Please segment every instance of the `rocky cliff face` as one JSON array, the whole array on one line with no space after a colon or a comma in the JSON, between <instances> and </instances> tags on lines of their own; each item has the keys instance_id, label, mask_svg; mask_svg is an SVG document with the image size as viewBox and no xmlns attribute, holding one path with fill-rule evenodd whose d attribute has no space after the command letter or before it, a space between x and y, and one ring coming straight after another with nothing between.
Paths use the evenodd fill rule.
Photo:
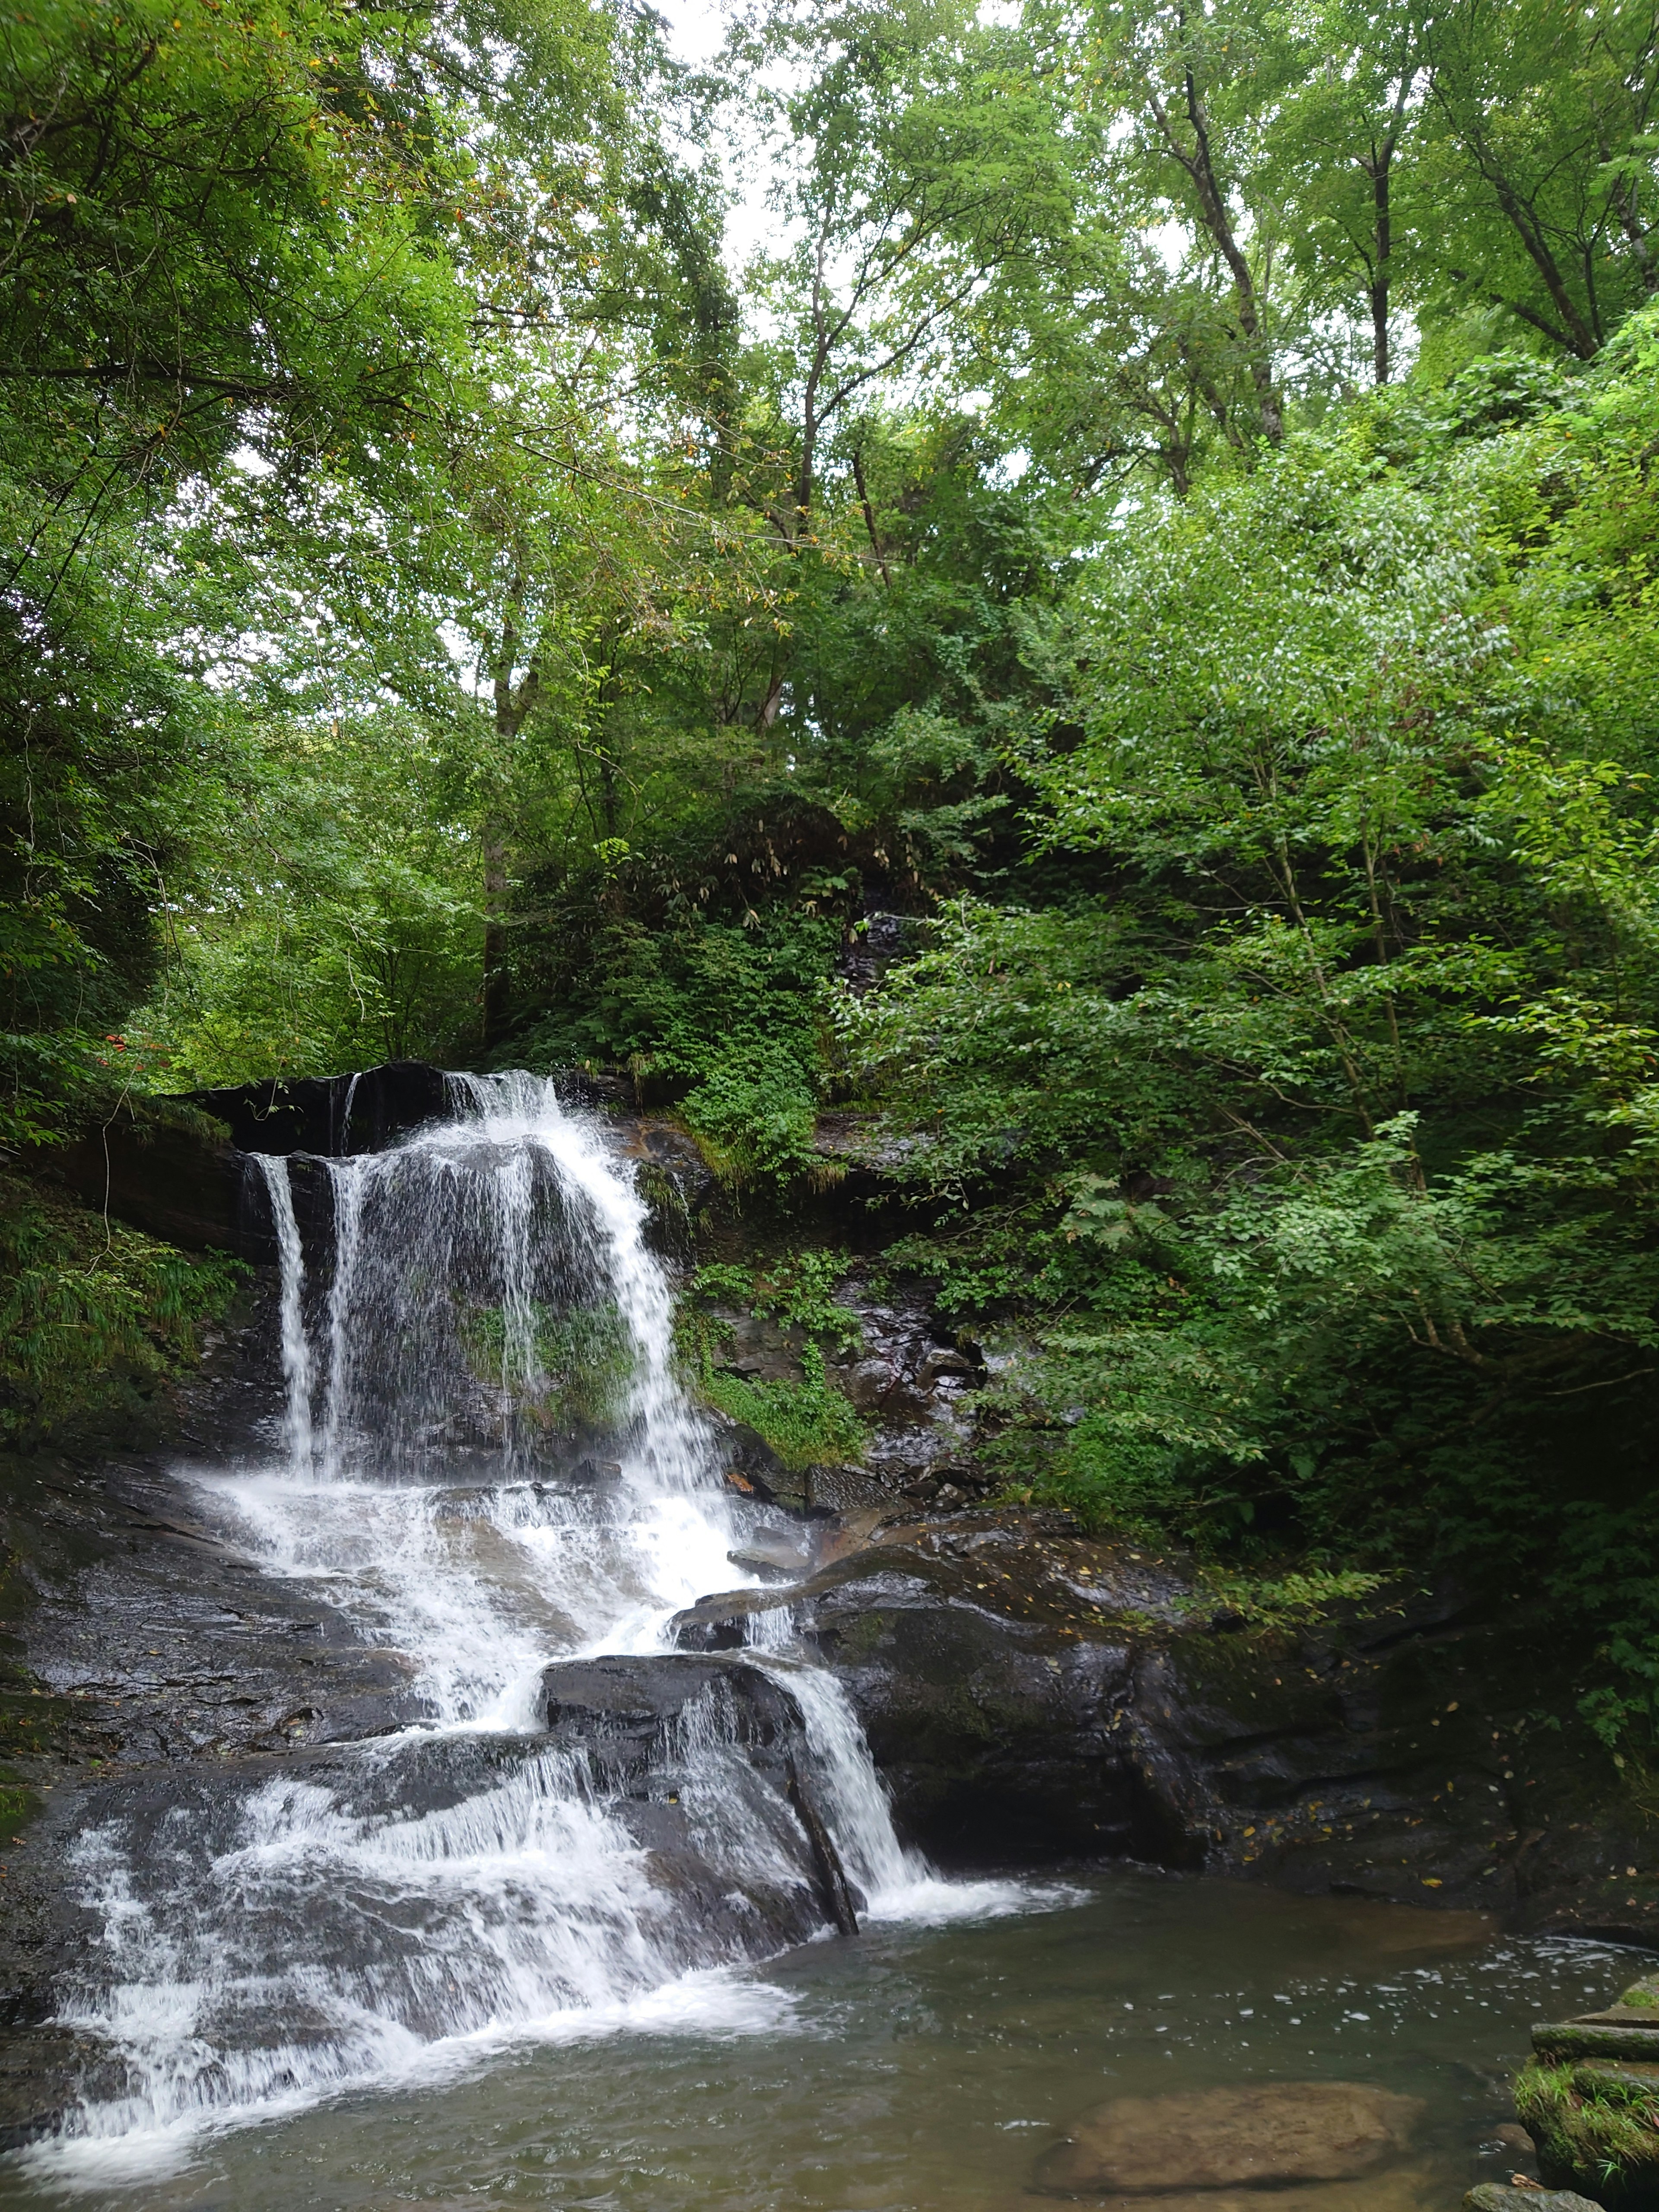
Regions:
<instances>
[{"instance_id":1,"label":"rocky cliff face","mask_svg":"<svg viewBox=\"0 0 1659 2212\"><path fill-rule=\"evenodd\" d=\"M793 1583L713 1597L678 1618L677 1635L689 1650L735 1649L756 1612L788 1612L795 1633L846 1681L908 1832L947 1864L1125 1853L1166 1865L1273 1880L1296 1887L1492 1911L1512 1924L1659 1945L1659 1849L1618 1767L1573 1716L1547 1654L1450 1593L1413 1594L1304 1632L1252 1628L1203 1604L1180 1559L1081 1535L1059 1516L1015 1511L878 1525L851 1550L846 1533L828 1539L817 1571Z\"/></svg>"}]
</instances>

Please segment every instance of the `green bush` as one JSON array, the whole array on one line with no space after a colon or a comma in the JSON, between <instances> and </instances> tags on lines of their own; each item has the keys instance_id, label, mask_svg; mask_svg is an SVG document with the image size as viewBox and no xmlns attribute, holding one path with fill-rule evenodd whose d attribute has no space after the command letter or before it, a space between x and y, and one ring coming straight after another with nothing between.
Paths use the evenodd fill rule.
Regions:
<instances>
[{"instance_id":1,"label":"green bush","mask_svg":"<svg viewBox=\"0 0 1659 2212\"><path fill-rule=\"evenodd\" d=\"M866 1426L847 1397L829 1381L821 1349L809 1343L802 1353L802 1382L754 1381L708 1365L697 1386L703 1399L729 1418L754 1430L790 1469L857 1459L866 1442Z\"/></svg>"},{"instance_id":2,"label":"green bush","mask_svg":"<svg viewBox=\"0 0 1659 2212\"><path fill-rule=\"evenodd\" d=\"M742 1304L757 1318L772 1318L801 1328L812 1336L831 1338L841 1350L850 1350L862 1340L862 1328L855 1314L836 1300L833 1291L853 1267L852 1255L843 1250L810 1249L786 1254L756 1268L722 1263L708 1265L696 1273L690 1286L693 1295Z\"/></svg>"}]
</instances>

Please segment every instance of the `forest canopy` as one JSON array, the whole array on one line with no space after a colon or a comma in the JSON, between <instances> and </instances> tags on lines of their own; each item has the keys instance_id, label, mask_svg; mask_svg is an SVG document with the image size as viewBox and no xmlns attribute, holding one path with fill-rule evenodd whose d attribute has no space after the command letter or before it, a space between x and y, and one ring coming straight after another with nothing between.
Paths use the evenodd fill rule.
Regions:
<instances>
[{"instance_id":1,"label":"forest canopy","mask_svg":"<svg viewBox=\"0 0 1659 2212\"><path fill-rule=\"evenodd\" d=\"M886 1264L924 1278L953 1324L1006 1345L985 1422L1006 1490L1224 1555L1456 1574L1550 1603L1597 1654L1588 1709L1611 1739L1659 1715L1659 9L1519 0L845 4L754 0L696 68L648 9L546 0L355 9L328 0L67 0L4 17L0 194L1 956L7 992L0 1144L37 1148L96 1124L121 1097L426 1056L455 1066L611 1070L678 1113L750 1204L787 1208L817 1173L816 1117L851 1106L882 1128L907 1209Z\"/></svg>"}]
</instances>

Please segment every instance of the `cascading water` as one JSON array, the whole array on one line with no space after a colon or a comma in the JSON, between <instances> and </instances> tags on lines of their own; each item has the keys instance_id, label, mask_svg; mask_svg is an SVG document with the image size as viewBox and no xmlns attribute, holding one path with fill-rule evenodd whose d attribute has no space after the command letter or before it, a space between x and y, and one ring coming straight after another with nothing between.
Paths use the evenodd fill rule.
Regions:
<instances>
[{"instance_id":1,"label":"cascading water","mask_svg":"<svg viewBox=\"0 0 1659 2212\"><path fill-rule=\"evenodd\" d=\"M973 1907L900 1849L856 1719L834 1679L791 1654L787 1610L757 1616L754 1650L731 1662L657 1658L676 1610L741 1578L729 1563L738 1510L714 1475L708 1431L674 1379L670 1286L646 1242L647 1208L595 1123L565 1111L548 1083L519 1075L455 1079L459 1115L380 1154L334 1160L332 1276L308 1316L306 1262L285 1161L262 1160L279 1251L286 1414L281 1464L192 1477L206 1505L268 1573L315 1582L371 1642L403 1654L424 1717L397 1733L228 1776L194 1775L98 1827L82 1845L82 1875L104 1934L64 2018L113 2049L115 2087L85 2100L68 2131L82 2142L140 2144L442 2064L494 2038L552 2033L772 1952L827 1920L793 1806L808 1789L839 1860L874 1912ZM552 1738L552 1680L601 1705L635 1663L665 1705L647 1764L622 1782L607 1751ZM764 1778L793 1728L787 1793Z\"/></svg>"}]
</instances>

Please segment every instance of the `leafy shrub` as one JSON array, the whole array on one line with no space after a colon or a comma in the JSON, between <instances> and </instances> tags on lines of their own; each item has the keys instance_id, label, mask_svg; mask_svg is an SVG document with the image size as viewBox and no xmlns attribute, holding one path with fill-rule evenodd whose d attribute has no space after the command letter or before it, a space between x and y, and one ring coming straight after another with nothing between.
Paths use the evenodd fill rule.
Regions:
<instances>
[{"instance_id":1,"label":"leafy shrub","mask_svg":"<svg viewBox=\"0 0 1659 2212\"><path fill-rule=\"evenodd\" d=\"M698 1270L690 1286L693 1294L744 1304L757 1318L773 1318L799 1327L815 1337L830 1337L844 1351L860 1343L863 1331L856 1316L836 1300L832 1293L854 1265L848 1251L811 1248L784 1255L758 1268L715 1263Z\"/></svg>"},{"instance_id":2,"label":"leafy shrub","mask_svg":"<svg viewBox=\"0 0 1659 2212\"><path fill-rule=\"evenodd\" d=\"M655 1088L676 1100L714 1170L728 1183L783 1189L799 1179L822 1180L830 1171L814 1152L813 1139L825 1054L823 1006L825 973L840 939L839 924L817 916L780 908L753 915L748 928L693 916L658 934L629 921L616 921L594 940L592 964L557 1012L547 1014L513 1041L507 1056L538 1070L587 1063L626 1066L642 1092Z\"/></svg>"},{"instance_id":3,"label":"leafy shrub","mask_svg":"<svg viewBox=\"0 0 1659 2212\"><path fill-rule=\"evenodd\" d=\"M756 1381L708 1365L699 1382L700 1395L720 1412L754 1430L787 1467L793 1469L858 1458L866 1440L864 1423L844 1395L829 1381L821 1349L809 1343L802 1353L802 1382Z\"/></svg>"}]
</instances>

